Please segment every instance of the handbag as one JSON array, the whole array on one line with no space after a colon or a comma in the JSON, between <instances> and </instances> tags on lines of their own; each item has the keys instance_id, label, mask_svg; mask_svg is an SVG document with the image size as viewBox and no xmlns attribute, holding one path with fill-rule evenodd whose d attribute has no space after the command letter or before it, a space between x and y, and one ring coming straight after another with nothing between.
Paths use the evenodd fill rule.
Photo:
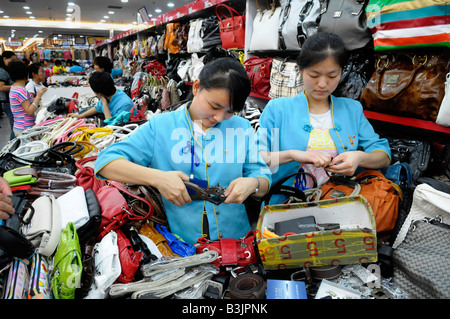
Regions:
<instances>
[{"instance_id":1,"label":"handbag","mask_svg":"<svg viewBox=\"0 0 450 319\"><path fill-rule=\"evenodd\" d=\"M155 227L157 231L165 237L169 246L173 253L174 253L182 257L184 257L191 256L195 254L196 250L195 246L192 245L181 240L176 237L170 232L168 230L166 226L157 224L156 223Z\"/></svg>"},{"instance_id":2,"label":"handbag","mask_svg":"<svg viewBox=\"0 0 450 319\"><path fill-rule=\"evenodd\" d=\"M271 71L270 78L270 85L269 98L273 99L280 97L289 97L297 95L303 91L303 81L296 62L288 60L290 58L283 58L276 57L273 58Z\"/></svg>"},{"instance_id":3,"label":"handbag","mask_svg":"<svg viewBox=\"0 0 450 319\"><path fill-rule=\"evenodd\" d=\"M256 236L254 231L249 231L245 237L238 239L226 238L213 241L203 237L199 238L194 246L196 246L196 253L200 254L210 250L216 251L219 255L219 257L212 264L219 268L223 266L244 267L253 264L257 264L259 261L259 256L254 246L255 242Z\"/></svg>"},{"instance_id":4,"label":"handbag","mask_svg":"<svg viewBox=\"0 0 450 319\"><path fill-rule=\"evenodd\" d=\"M279 50L278 28L280 23L282 9L279 5L277 8L275 1L273 0L271 4L269 4L269 0L267 0L267 7L263 10L258 1L256 0L256 2L258 9L257 13L253 21L252 27L251 38L249 48L250 51Z\"/></svg>"},{"instance_id":5,"label":"handbag","mask_svg":"<svg viewBox=\"0 0 450 319\"><path fill-rule=\"evenodd\" d=\"M244 66L251 83L251 92L260 95L264 97L268 97L270 90L270 81L272 62L273 59L270 57L265 58L261 58L254 56L244 61Z\"/></svg>"},{"instance_id":6,"label":"handbag","mask_svg":"<svg viewBox=\"0 0 450 319\"><path fill-rule=\"evenodd\" d=\"M196 19L190 20L189 25L189 29L187 45L187 52L190 53L200 52L203 46L203 41L200 34L203 20L202 18L200 18Z\"/></svg>"},{"instance_id":7,"label":"handbag","mask_svg":"<svg viewBox=\"0 0 450 319\"><path fill-rule=\"evenodd\" d=\"M450 73L447 73L446 77L445 88L444 96L441 102L440 108L437 116L436 123L443 126L450 127Z\"/></svg>"},{"instance_id":8,"label":"handbag","mask_svg":"<svg viewBox=\"0 0 450 319\"><path fill-rule=\"evenodd\" d=\"M91 188L96 194L102 186L106 186L106 181L95 178L94 168L86 164L90 162L95 162L97 158L97 155L94 156L85 157L79 160L74 163L78 170L75 174L75 176L77 179L77 186L81 186L86 191Z\"/></svg>"},{"instance_id":9,"label":"handbag","mask_svg":"<svg viewBox=\"0 0 450 319\"><path fill-rule=\"evenodd\" d=\"M162 196L156 188L146 185L140 185L138 186L134 185L128 186L132 192L138 196L145 198L149 202L150 202L154 209L153 213L149 220L162 225L168 225L168 223L163 201L162 200ZM145 211L148 211L148 207L146 205L143 201L131 201L130 203L131 207L134 211L141 212L141 214L145 214Z\"/></svg>"},{"instance_id":10,"label":"handbag","mask_svg":"<svg viewBox=\"0 0 450 319\"><path fill-rule=\"evenodd\" d=\"M88 222L89 218L89 214L84 190L81 186L77 186L65 194L57 198L57 202L60 208L61 216L61 225L63 230L69 222L74 223L76 230L83 226Z\"/></svg>"},{"instance_id":11,"label":"handbag","mask_svg":"<svg viewBox=\"0 0 450 319\"><path fill-rule=\"evenodd\" d=\"M388 141L390 146L391 152L391 165L397 163L408 163L411 169L412 173L412 180L415 181L425 173L429 166L430 161L431 157L431 144L427 140L415 139L400 138L392 137L385 137Z\"/></svg>"},{"instance_id":12,"label":"handbag","mask_svg":"<svg viewBox=\"0 0 450 319\"><path fill-rule=\"evenodd\" d=\"M55 197L52 195L38 197L32 204L33 208L28 210L24 217L24 223L21 227L21 233L25 235L33 244L36 248L38 253L49 258L54 253L58 245L60 239L62 227L61 226L61 214L60 209Z\"/></svg>"},{"instance_id":13,"label":"handbag","mask_svg":"<svg viewBox=\"0 0 450 319\"><path fill-rule=\"evenodd\" d=\"M294 50L299 51L307 38L317 32L318 22L320 19L321 1L307 0L286 0L282 1L282 10L278 32L280 50Z\"/></svg>"},{"instance_id":14,"label":"handbag","mask_svg":"<svg viewBox=\"0 0 450 319\"><path fill-rule=\"evenodd\" d=\"M202 40L202 45L201 52L205 52L209 49L213 47L222 45L221 40L219 26L219 19L214 15L210 16L202 19L201 29L200 32L200 36Z\"/></svg>"},{"instance_id":15,"label":"handbag","mask_svg":"<svg viewBox=\"0 0 450 319\"><path fill-rule=\"evenodd\" d=\"M450 225L443 223L442 219L438 217L436 218L425 218L413 221L403 241L393 252L392 257L394 266L393 275L393 282L401 289L406 292L411 299L450 299L450 287L448 283L450 276L450 269L447 262L450 258Z\"/></svg>"},{"instance_id":16,"label":"handbag","mask_svg":"<svg viewBox=\"0 0 450 319\"><path fill-rule=\"evenodd\" d=\"M117 242L119 253L119 258L121 266L121 273L116 280L122 283L130 283L133 279L139 267L143 254L142 252L135 252L129 240L125 235L121 229L116 229L117 238Z\"/></svg>"},{"instance_id":17,"label":"handbag","mask_svg":"<svg viewBox=\"0 0 450 319\"><path fill-rule=\"evenodd\" d=\"M323 6L324 11L322 11L320 21L318 28L318 32L328 32L336 34L341 37L344 42L346 49L350 51L362 48L368 45L371 46L373 41L371 32L367 24L367 19L365 9L368 3L368 0L326 0Z\"/></svg>"},{"instance_id":18,"label":"handbag","mask_svg":"<svg viewBox=\"0 0 450 319\"><path fill-rule=\"evenodd\" d=\"M449 63L448 56L436 54L412 55L404 53L392 53L394 54L379 55L376 59L376 69L367 85L364 89L361 95L360 101L366 110L374 111L383 113L434 121L436 120L444 94L445 78L448 71Z\"/></svg>"},{"instance_id":19,"label":"handbag","mask_svg":"<svg viewBox=\"0 0 450 319\"><path fill-rule=\"evenodd\" d=\"M234 49L232 48L243 49L245 46L245 15L240 15L236 10L229 6L224 4L220 4L215 7L216 15L219 20L219 31L223 49ZM229 17L223 12L224 10L228 11Z\"/></svg>"},{"instance_id":20,"label":"handbag","mask_svg":"<svg viewBox=\"0 0 450 319\"><path fill-rule=\"evenodd\" d=\"M427 47L450 47L450 40L448 30L449 25L448 18L448 1L444 0L427 1L423 0L410 1L406 0L370 0L366 8L367 22L372 34L375 51L410 49L415 49Z\"/></svg>"},{"instance_id":21,"label":"handbag","mask_svg":"<svg viewBox=\"0 0 450 319\"><path fill-rule=\"evenodd\" d=\"M399 200L403 199L401 190L399 186L388 179L380 172L375 170L364 170L352 179L337 175L333 175L328 182L321 186L322 195L320 200L329 199L335 199L341 197L361 195L369 202L373 211L375 219L377 233L390 231L394 228L398 215Z\"/></svg>"},{"instance_id":22,"label":"handbag","mask_svg":"<svg viewBox=\"0 0 450 319\"><path fill-rule=\"evenodd\" d=\"M359 100L363 90L368 83L374 71L374 62L373 49L364 48L353 51L350 55L347 63L342 70L340 83L333 93L334 96L339 97L347 97L355 100Z\"/></svg>"},{"instance_id":23,"label":"handbag","mask_svg":"<svg viewBox=\"0 0 450 319\"><path fill-rule=\"evenodd\" d=\"M164 50L168 51L168 53L174 54L178 54L180 50L179 49L178 43L179 42L175 41L177 37L176 28L181 24L179 23L167 23L166 26L166 33L164 45Z\"/></svg>"},{"instance_id":24,"label":"handbag","mask_svg":"<svg viewBox=\"0 0 450 319\"><path fill-rule=\"evenodd\" d=\"M75 295L75 291L81 280L82 268L83 267L82 260L81 250L78 237L75 227L75 225L70 221L61 233L61 237L54 258L54 266L52 276L51 288L55 299L74 299Z\"/></svg>"},{"instance_id":25,"label":"handbag","mask_svg":"<svg viewBox=\"0 0 450 319\"><path fill-rule=\"evenodd\" d=\"M96 196L92 189L86 189L85 192L85 200L87 207L89 218L87 222L77 230L78 235L80 244L86 243L90 238L94 236L98 229L100 225L101 221L101 209Z\"/></svg>"}]
</instances>

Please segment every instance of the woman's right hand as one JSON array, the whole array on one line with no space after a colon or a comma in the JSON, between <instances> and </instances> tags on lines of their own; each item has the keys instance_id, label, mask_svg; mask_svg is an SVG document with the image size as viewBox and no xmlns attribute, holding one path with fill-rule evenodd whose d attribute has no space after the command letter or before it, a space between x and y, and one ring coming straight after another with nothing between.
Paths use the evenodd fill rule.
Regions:
<instances>
[{"instance_id":1,"label":"woman's right hand","mask_svg":"<svg viewBox=\"0 0 450 319\"><path fill-rule=\"evenodd\" d=\"M161 171L161 177L156 180L153 184L159 191L163 197L172 203L179 207L192 202L192 200L183 181L189 181L189 177L181 171Z\"/></svg>"}]
</instances>

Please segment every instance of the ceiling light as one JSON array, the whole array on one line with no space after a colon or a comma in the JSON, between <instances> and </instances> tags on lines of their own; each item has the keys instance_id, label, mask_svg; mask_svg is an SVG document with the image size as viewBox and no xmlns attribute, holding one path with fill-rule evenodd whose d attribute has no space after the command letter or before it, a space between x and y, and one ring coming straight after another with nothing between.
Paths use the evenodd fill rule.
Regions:
<instances>
[{"instance_id":1,"label":"ceiling light","mask_svg":"<svg viewBox=\"0 0 450 319\"><path fill-rule=\"evenodd\" d=\"M76 4L73 2L68 2L67 6L68 4L68 6L72 6Z\"/></svg>"},{"instance_id":2,"label":"ceiling light","mask_svg":"<svg viewBox=\"0 0 450 319\"><path fill-rule=\"evenodd\" d=\"M28 6L23 6L23 9L28 10L31 8Z\"/></svg>"},{"instance_id":3,"label":"ceiling light","mask_svg":"<svg viewBox=\"0 0 450 319\"><path fill-rule=\"evenodd\" d=\"M128 3L128 0L121 0L122 3Z\"/></svg>"},{"instance_id":4,"label":"ceiling light","mask_svg":"<svg viewBox=\"0 0 450 319\"><path fill-rule=\"evenodd\" d=\"M35 17L33 16L28 17L31 19L35 19Z\"/></svg>"},{"instance_id":5,"label":"ceiling light","mask_svg":"<svg viewBox=\"0 0 450 319\"><path fill-rule=\"evenodd\" d=\"M4 13L4 11L2 10L0 10L0 14Z\"/></svg>"},{"instance_id":6,"label":"ceiling light","mask_svg":"<svg viewBox=\"0 0 450 319\"><path fill-rule=\"evenodd\" d=\"M174 7L174 3L172 2L170 2L166 4L168 5L166 6L170 7Z\"/></svg>"},{"instance_id":7,"label":"ceiling light","mask_svg":"<svg viewBox=\"0 0 450 319\"><path fill-rule=\"evenodd\" d=\"M101 19L100 22L105 22L105 20L103 19Z\"/></svg>"},{"instance_id":8,"label":"ceiling light","mask_svg":"<svg viewBox=\"0 0 450 319\"><path fill-rule=\"evenodd\" d=\"M148 14L148 17L152 17L152 14Z\"/></svg>"},{"instance_id":9,"label":"ceiling light","mask_svg":"<svg viewBox=\"0 0 450 319\"><path fill-rule=\"evenodd\" d=\"M158 8L154 10L156 11L155 12L159 13L163 11L162 10Z\"/></svg>"},{"instance_id":10,"label":"ceiling light","mask_svg":"<svg viewBox=\"0 0 450 319\"><path fill-rule=\"evenodd\" d=\"M38 33L43 33L43 31L39 30Z\"/></svg>"},{"instance_id":11,"label":"ceiling light","mask_svg":"<svg viewBox=\"0 0 450 319\"><path fill-rule=\"evenodd\" d=\"M116 12L112 11L108 11L108 14L114 14Z\"/></svg>"},{"instance_id":12,"label":"ceiling light","mask_svg":"<svg viewBox=\"0 0 450 319\"><path fill-rule=\"evenodd\" d=\"M105 14L104 19L108 19L110 17L106 15Z\"/></svg>"},{"instance_id":13,"label":"ceiling light","mask_svg":"<svg viewBox=\"0 0 450 319\"><path fill-rule=\"evenodd\" d=\"M31 15L33 13L30 11L28 11L25 13Z\"/></svg>"},{"instance_id":14,"label":"ceiling light","mask_svg":"<svg viewBox=\"0 0 450 319\"><path fill-rule=\"evenodd\" d=\"M4 15L3 18L7 18L6 19L10 17L8 15Z\"/></svg>"}]
</instances>

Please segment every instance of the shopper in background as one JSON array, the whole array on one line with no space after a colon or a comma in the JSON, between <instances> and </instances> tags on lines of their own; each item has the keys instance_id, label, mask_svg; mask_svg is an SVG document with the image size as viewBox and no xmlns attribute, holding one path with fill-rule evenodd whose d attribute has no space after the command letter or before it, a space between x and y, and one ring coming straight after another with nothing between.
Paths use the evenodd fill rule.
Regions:
<instances>
[{"instance_id":1,"label":"shopper in background","mask_svg":"<svg viewBox=\"0 0 450 319\"><path fill-rule=\"evenodd\" d=\"M98 56L94 58L93 64L95 71L102 71L110 73L113 78L116 76L121 76L123 73L123 69L124 67L121 59L119 60L121 68L119 68L113 69L113 64L111 60L107 57L102 56Z\"/></svg>"},{"instance_id":2,"label":"shopper in background","mask_svg":"<svg viewBox=\"0 0 450 319\"><path fill-rule=\"evenodd\" d=\"M47 88L46 87L42 87L38 90L35 98L32 97L25 87L28 81L28 67L22 62L18 61L9 62L8 68L11 78L14 82L9 91L9 97L11 110L14 117L14 124L13 129L16 136L20 135L25 129L35 126L35 113L38 108L42 95L46 92Z\"/></svg>"},{"instance_id":3,"label":"shopper in background","mask_svg":"<svg viewBox=\"0 0 450 319\"><path fill-rule=\"evenodd\" d=\"M78 62L68 59L66 62L66 71L72 73L78 73L84 71L84 68L80 66Z\"/></svg>"},{"instance_id":4,"label":"shopper in background","mask_svg":"<svg viewBox=\"0 0 450 319\"><path fill-rule=\"evenodd\" d=\"M55 60L55 65L53 66L52 73L54 74L58 74L66 72L66 70L64 66L62 65L61 60Z\"/></svg>"},{"instance_id":5,"label":"shopper in background","mask_svg":"<svg viewBox=\"0 0 450 319\"><path fill-rule=\"evenodd\" d=\"M14 61L18 61L17 57L14 52L10 51L4 51L1 56L0 65L0 102L2 109L6 115L8 119L10 126L11 131L10 136L11 141L15 136L13 129L14 119L13 115L11 111L9 100L9 92L10 88L13 83L9 74L7 68L10 62Z\"/></svg>"},{"instance_id":6,"label":"shopper in background","mask_svg":"<svg viewBox=\"0 0 450 319\"><path fill-rule=\"evenodd\" d=\"M29 82L25 85L26 90L30 93L33 98L35 98L39 89L42 87L44 87L44 83L46 78L43 68L40 63L32 63L28 68L28 72Z\"/></svg>"},{"instance_id":7,"label":"shopper in background","mask_svg":"<svg viewBox=\"0 0 450 319\"><path fill-rule=\"evenodd\" d=\"M100 100L94 107L81 114L72 113L68 115L69 117L84 118L93 116L99 113L104 113L105 119L116 116L123 111L130 111L134 104L131 98L126 93L121 90L116 88L113 80L109 73L97 71L92 73L89 79L89 85L93 91Z\"/></svg>"},{"instance_id":8,"label":"shopper in background","mask_svg":"<svg viewBox=\"0 0 450 319\"><path fill-rule=\"evenodd\" d=\"M11 214L14 214L15 210L14 210L11 198L8 197L8 195L12 195L12 192L9 184L8 181L1 177L0 178L0 220L4 220L8 219Z\"/></svg>"},{"instance_id":9,"label":"shopper in background","mask_svg":"<svg viewBox=\"0 0 450 319\"><path fill-rule=\"evenodd\" d=\"M241 111L250 92L250 82L247 74L240 61L230 58L218 58L206 64L192 87L193 99L176 111L152 116L149 121L123 140L108 147L99 154L95 166L95 171L98 178L139 185L150 185L158 189L162 196L171 232L179 236L188 243L195 243L200 236L210 237L213 241L222 238L242 238L251 229L243 201L252 194L258 197L264 196L269 188L271 179L268 168L256 150L256 136L248 120L233 114ZM203 200L192 200L183 181L189 181L204 186L222 185L225 189L226 200L219 207Z\"/></svg>"},{"instance_id":10,"label":"shopper in background","mask_svg":"<svg viewBox=\"0 0 450 319\"><path fill-rule=\"evenodd\" d=\"M319 32L306 40L297 59L297 64L304 82L304 91L293 97L273 99L265 107L260 118L260 141L267 151L261 154L273 171L273 183L300 170L313 174L320 186L329 179L328 173L335 173L350 176L354 174L358 167L370 169L379 169L390 165L390 148L386 139L380 139L364 115L362 105L357 101L347 98L335 97L331 94L339 84L343 68L347 61L347 52L341 38L335 34ZM311 182L297 177L295 181L291 179L292 184L299 188L311 188ZM271 201L272 205L279 201ZM278 135L273 133L278 130ZM267 138L262 134L267 133ZM271 148L276 145L277 149Z\"/></svg>"},{"instance_id":11,"label":"shopper in background","mask_svg":"<svg viewBox=\"0 0 450 319\"><path fill-rule=\"evenodd\" d=\"M52 74L52 68L49 63L49 61L45 59L41 62L43 69L45 73L46 78L50 77Z\"/></svg>"}]
</instances>

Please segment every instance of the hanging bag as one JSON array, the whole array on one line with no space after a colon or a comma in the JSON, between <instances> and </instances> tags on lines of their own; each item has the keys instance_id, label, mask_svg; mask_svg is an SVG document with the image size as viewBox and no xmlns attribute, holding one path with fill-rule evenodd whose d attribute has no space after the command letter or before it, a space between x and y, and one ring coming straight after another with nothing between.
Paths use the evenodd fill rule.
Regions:
<instances>
[{"instance_id":1,"label":"hanging bag","mask_svg":"<svg viewBox=\"0 0 450 319\"><path fill-rule=\"evenodd\" d=\"M320 32L330 32L339 35L344 42L346 49L350 51L362 48L368 45L371 45L372 39L372 35L367 24L365 9L367 5L367 0L325 0L326 4L324 6L325 11L321 13L320 22L318 30Z\"/></svg>"},{"instance_id":2,"label":"hanging bag","mask_svg":"<svg viewBox=\"0 0 450 319\"><path fill-rule=\"evenodd\" d=\"M249 47L250 51L275 50L278 50L279 46L278 32L278 28L281 17L282 9L281 7L276 7L275 1L273 0L271 4L269 4L269 0L267 0L267 5L266 10L262 8L257 0L256 1L258 11L253 21L253 26L250 43Z\"/></svg>"},{"instance_id":3,"label":"hanging bag","mask_svg":"<svg viewBox=\"0 0 450 319\"><path fill-rule=\"evenodd\" d=\"M219 20L219 25L220 37L222 42L222 46L224 49L241 48L241 49L245 47L245 15L240 15L236 10L229 6L224 4L219 4L216 8L216 15ZM229 16L223 12L228 11Z\"/></svg>"},{"instance_id":4,"label":"hanging bag","mask_svg":"<svg viewBox=\"0 0 450 319\"><path fill-rule=\"evenodd\" d=\"M450 73L447 73L446 77L445 88L444 96L440 106L436 121L437 124L442 125L448 127L450 127Z\"/></svg>"},{"instance_id":5,"label":"hanging bag","mask_svg":"<svg viewBox=\"0 0 450 319\"><path fill-rule=\"evenodd\" d=\"M364 89L361 95L360 101L366 110L389 114L426 120L436 121L440 106L444 96L446 75L449 67L449 58L444 54L420 54L392 53L394 54L379 55L376 59L376 69L367 85Z\"/></svg>"},{"instance_id":6,"label":"hanging bag","mask_svg":"<svg viewBox=\"0 0 450 319\"><path fill-rule=\"evenodd\" d=\"M303 91L303 81L296 62L292 61L287 58L282 59L282 58L277 57L273 58L271 71L270 78L270 86L269 97L272 99L280 97L289 97L297 95Z\"/></svg>"},{"instance_id":7,"label":"hanging bag","mask_svg":"<svg viewBox=\"0 0 450 319\"><path fill-rule=\"evenodd\" d=\"M244 66L251 83L251 92L265 97L268 97L270 90L270 79L272 63L273 58L269 57L265 58L261 58L254 56L244 61Z\"/></svg>"}]
</instances>

